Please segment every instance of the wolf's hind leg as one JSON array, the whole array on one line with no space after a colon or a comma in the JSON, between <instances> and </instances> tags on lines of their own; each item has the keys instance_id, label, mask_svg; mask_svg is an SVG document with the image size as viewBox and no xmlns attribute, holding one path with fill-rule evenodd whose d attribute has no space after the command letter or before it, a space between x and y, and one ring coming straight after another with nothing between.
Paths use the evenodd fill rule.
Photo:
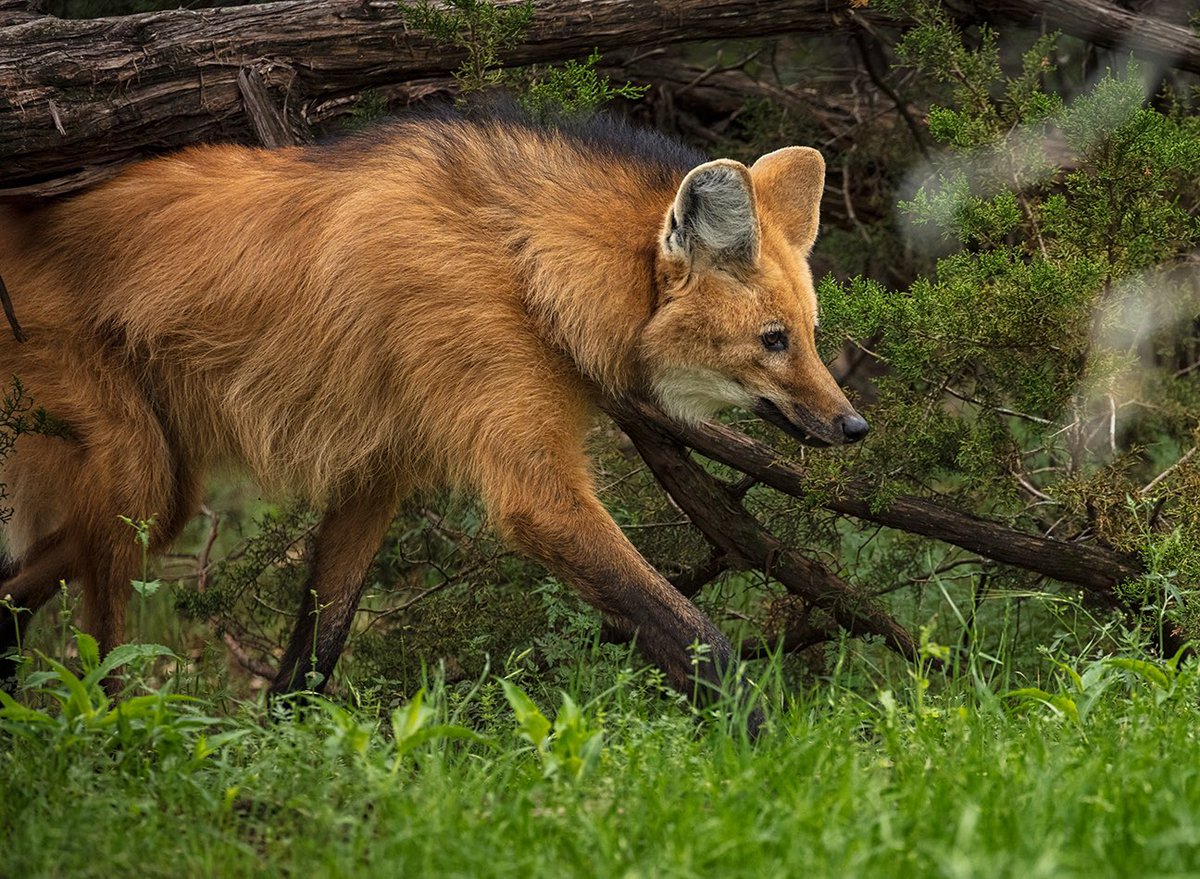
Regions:
<instances>
[{"instance_id":1,"label":"wolf's hind leg","mask_svg":"<svg viewBox=\"0 0 1200 879\"><path fill-rule=\"evenodd\" d=\"M341 654L357 609L367 573L391 522L398 503L393 494L387 491L359 491L332 505L323 518L316 535L316 551L295 627L271 690L272 695L306 688L306 674L312 670L320 676L315 689L323 689Z\"/></svg>"},{"instance_id":2,"label":"wolf's hind leg","mask_svg":"<svg viewBox=\"0 0 1200 879\"><path fill-rule=\"evenodd\" d=\"M22 569L12 583L28 580L29 595L40 598L63 578L80 583L83 594L84 626L106 654L124 638L124 615L133 579L140 572L143 550L123 518L161 522L166 528L151 527L152 551L174 537L185 522L184 508L195 500L192 489L184 489L179 464L156 414L132 376L118 364L99 358L76 364L70 384L43 383L30 390L36 402L69 427L70 438L32 437L24 449L19 442L5 475L12 474L14 515L8 533ZM47 558L39 559L34 550L40 546ZM29 578L42 577L36 587Z\"/></svg>"}]
</instances>

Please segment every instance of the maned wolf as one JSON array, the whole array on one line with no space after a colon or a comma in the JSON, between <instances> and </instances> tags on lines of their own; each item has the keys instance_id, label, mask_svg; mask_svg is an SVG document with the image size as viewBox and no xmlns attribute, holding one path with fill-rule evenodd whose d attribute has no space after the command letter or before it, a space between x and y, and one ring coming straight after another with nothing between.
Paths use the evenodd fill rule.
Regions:
<instances>
[{"instance_id":1,"label":"maned wolf","mask_svg":"<svg viewBox=\"0 0 1200 879\"><path fill-rule=\"evenodd\" d=\"M168 546L198 508L204 473L219 465L245 468L266 490L301 495L326 509L319 531L308 596L273 686L277 693L301 686L315 650L315 669L327 678L339 657L373 556L403 496L445 485L479 493L498 532L573 586L683 689L719 682L732 655L729 643L703 615L643 560L596 498L583 436L603 395L650 395L678 419L695 419L738 405L817 445L853 442L868 431L818 357L813 338L817 307L807 257L816 236L825 165L812 148L782 148L748 167L731 160L708 161L676 143L609 121L541 128L519 120L445 115L398 122L333 145L269 151L238 146L201 146L140 163L86 193L38 208L0 208L0 265L29 341L0 341L0 375L18 375L35 403L69 426L67 437L22 436L1 474L14 512L5 529L11 575L0 588L16 605L36 611L65 579L82 584L87 627L106 651L119 644L139 551L119 516L157 517L153 550ZM15 623L8 613L0 624L0 653L16 641ZM710 649L697 667L690 649L697 641Z\"/></svg>"}]
</instances>

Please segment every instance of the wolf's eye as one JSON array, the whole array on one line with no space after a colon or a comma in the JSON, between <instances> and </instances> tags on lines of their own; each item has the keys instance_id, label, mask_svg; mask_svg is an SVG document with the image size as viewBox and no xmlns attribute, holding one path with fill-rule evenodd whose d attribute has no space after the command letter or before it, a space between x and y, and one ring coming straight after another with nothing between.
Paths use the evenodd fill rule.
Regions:
<instances>
[{"instance_id":1,"label":"wolf's eye","mask_svg":"<svg viewBox=\"0 0 1200 879\"><path fill-rule=\"evenodd\" d=\"M765 349L769 351L778 352L787 350L788 345L788 341L786 332L782 330L773 330L762 334L761 341Z\"/></svg>"}]
</instances>

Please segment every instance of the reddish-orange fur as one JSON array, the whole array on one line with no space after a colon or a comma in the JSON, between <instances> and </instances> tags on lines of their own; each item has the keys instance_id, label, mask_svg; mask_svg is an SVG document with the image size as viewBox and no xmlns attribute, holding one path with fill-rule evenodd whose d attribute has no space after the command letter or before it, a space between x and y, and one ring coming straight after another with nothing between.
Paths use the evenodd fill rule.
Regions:
<instances>
[{"instance_id":1,"label":"reddish-orange fur","mask_svg":"<svg viewBox=\"0 0 1200 879\"><path fill-rule=\"evenodd\" d=\"M139 553L119 515L157 518L156 549L171 542L197 507L202 476L215 467L242 467L268 490L302 495L326 509L311 577L321 605L317 669L328 675L341 648L370 560L402 496L444 485L479 492L496 527L521 549L573 583L684 687L693 673L686 650L696 639L714 645L713 680L729 648L709 622L643 561L596 499L581 441L602 394L650 393L683 418L746 399L770 398L792 424L826 440L841 441L837 419L856 417L816 355L813 339L816 305L805 257L815 235L823 167L813 150L780 151L749 170L719 162L699 175L735 201L744 186L754 208L730 234L753 228L753 247L730 257L702 222L724 224L707 195L676 199L687 168L637 146L593 148L584 137L498 121L466 122L452 117L405 123L363 144L270 151L233 146L202 146L140 164L85 194L34 211L0 210L0 267L30 341L0 341L0 372L20 376L34 402L71 426L71 438L22 437L3 471L14 511L6 541L20 571L0 589L34 610L64 577L82 583L89 626L108 650L122 639L124 610ZM275 688L294 687L313 643L313 614L304 611ZM783 358L763 356L761 333L772 321L786 322L792 346ZM696 209L675 219L690 236L671 238L671 207Z\"/></svg>"}]
</instances>

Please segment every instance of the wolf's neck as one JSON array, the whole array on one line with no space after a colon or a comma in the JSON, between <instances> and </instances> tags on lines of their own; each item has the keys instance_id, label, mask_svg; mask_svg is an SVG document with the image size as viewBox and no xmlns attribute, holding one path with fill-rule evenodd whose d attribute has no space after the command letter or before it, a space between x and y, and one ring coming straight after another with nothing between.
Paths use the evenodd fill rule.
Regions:
<instances>
[{"instance_id":1,"label":"wolf's neck","mask_svg":"<svg viewBox=\"0 0 1200 879\"><path fill-rule=\"evenodd\" d=\"M582 373L607 393L619 394L635 388L640 380L637 351L642 329L649 319L656 299L655 259L662 216L670 202L671 193L633 193L602 184L588 193L579 193L581 208L574 209L548 198L524 225L519 261L527 293L527 305L550 342L567 353Z\"/></svg>"}]
</instances>

